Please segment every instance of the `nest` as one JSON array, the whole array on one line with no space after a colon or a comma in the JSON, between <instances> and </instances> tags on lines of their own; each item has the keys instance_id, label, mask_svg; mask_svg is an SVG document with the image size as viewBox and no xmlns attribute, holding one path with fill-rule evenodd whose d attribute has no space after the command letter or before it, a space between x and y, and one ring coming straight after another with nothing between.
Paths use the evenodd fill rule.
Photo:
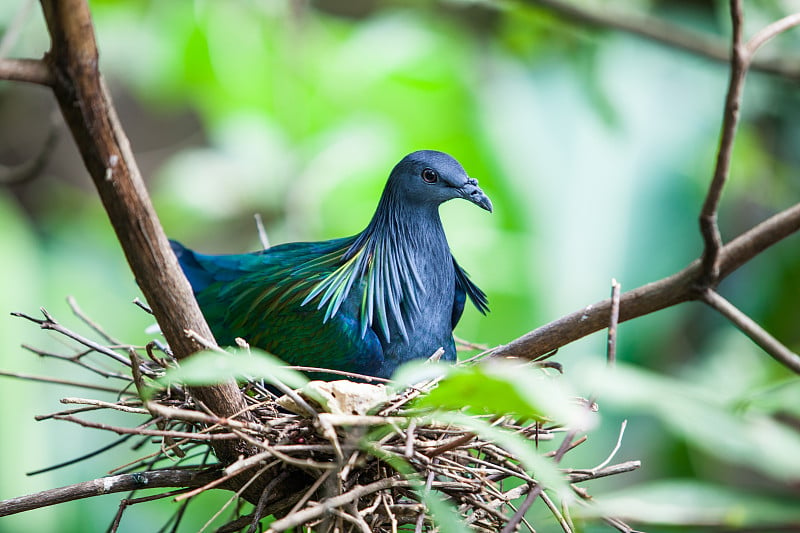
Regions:
<instances>
[{"instance_id":1,"label":"nest","mask_svg":"<svg viewBox=\"0 0 800 533\"><path fill-rule=\"evenodd\" d=\"M67 360L92 372L125 380L115 403L85 398L63 398L62 403L81 406L38 418L54 418L129 436L139 436L143 443L157 442L159 448L113 471L113 481L103 481L111 488L118 480L123 488L179 487L156 496L124 499L109 530L115 532L128 505L170 496L183 505L206 490L223 489L234 493L224 508L209 510L209 524L224 512L228 518L216 531L256 531L260 527L272 532L292 530L378 532L449 530L444 524L457 509L462 526L472 531L511 532L522 526L534 531L524 516L534 501L541 501L564 531L573 531L569 515L515 454L485 435L460 425L428 417L413 408L414 401L436 386L435 378L399 393L387 393L383 385L343 382L319 384L313 391L300 392L285 388L276 395L275 388L255 379L240 384L250 414L223 420L194 402L183 386L173 384L154 393L143 394L166 369L176 365L167 348L154 341L146 346L127 346L107 334L70 302L76 315L102 340L95 341L62 326L43 309L43 318L19 315L76 342L73 354L53 354L25 346L40 355ZM483 424L527 440L542 454L559 463L568 451L585 441L576 431L537 420L519 420L512 416L475 415ZM590 500L580 482L632 470L639 462L609 465L610 459L592 470L559 467L577 502ZM250 451L228 465L217 464L210 446L224 439L246 443ZM138 415L127 427L100 424L81 418L80 413L105 409ZM633 531L621 521L606 517L607 522L621 531ZM234 504L239 496L248 500L253 508ZM89 384L70 383L92 390L107 389ZM119 368L108 370L109 359Z\"/></svg>"}]
</instances>

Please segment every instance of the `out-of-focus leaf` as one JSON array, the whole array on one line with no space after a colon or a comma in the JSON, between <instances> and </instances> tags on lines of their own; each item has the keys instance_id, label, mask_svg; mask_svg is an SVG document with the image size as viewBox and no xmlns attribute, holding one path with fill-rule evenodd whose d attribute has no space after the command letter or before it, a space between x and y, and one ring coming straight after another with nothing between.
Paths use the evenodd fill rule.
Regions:
<instances>
[{"instance_id":1,"label":"out-of-focus leaf","mask_svg":"<svg viewBox=\"0 0 800 533\"><path fill-rule=\"evenodd\" d=\"M746 395L739 401L738 405L742 408L753 408L771 414L790 414L796 417L800 418L800 384L795 376L785 380L775 383Z\"/></svg>"},{"instance_id":2,"label":"out-of-focus leaf","mask_svg":"<svg viewBox=\"0 0 800 533\"><path fill-rule=\"evenodd\" d=\"M743 464L776 479L796 482L800 477L800 435L771 418L757 412L742 412L733 405L722 400L728 398L713 389L662 376L622 364L610 370L603 365L586 362L566 375L593 385L600 406L611 405L623 409L657 416L674 432L691 444L724 461Z\"/></svg>"},{"instance_id":3,"label":"out-of-focus leaf","mask_svg":"<svg viewBox=\"0 0 800 533\"><path fill-rule=\"evenodd\" d=\"M575 514L586 517L614 516L645 524L692 525L725 525L736 528L768 528L772 526L800 523L800 507L794 499L771 498L726 487L685 480L675 480L638 485L634 488L605 494L589 507L576 507Z\"/></svg>"},{"instance_id":4,"label":"out-of-focus leaf","mask_svg":"<svg viewBox=\"0 0 800 533\"><path fill-rule=\"evenodd\" d=\"M224 353L216 351L203 351L193 355L182 361L178 368L171 369L158 381L165 385L172 383L183 383L191 385L210 385L233 379L262 379L270 383L280 382L292 388L301 388L308 382L307 378L300 372L287 368L286 363L272 355L262 351L253 349L249 352L237 351L230 353Z\"/></svg>"},{"instance_id":5,"label":"out-of-focus leaf","mask_svg":"<svg viewBox=\"0 0 800 533\"><path fill-rule=\"evenodd\" d=\"M396 392L400 392L410 387L418 386L422 383L437 378L442 378L448 374L453 369L452 365L444 363L432 363L425 361L411 361L399 367L399 368L392 377L392 384L390 385Z\"/></svg>"},{"instance_id":6,"label":"out-of-focus leaf","mask_svg":"<svg viewBox=\"0 0 800 533\"><path fill-rule=\"evenodd\" d=\"M510 415L537 420L554 420L572 427L577 426L588 428L590 424L587 409L578 402L568 383L561 379L548 375L544 370L514 362L502 360L492 360L469 367L450 367L443 379L435 389L414 404L418 407L429 407L456 410L465 409L472 414L486 414Z\"/></svg>"}]
</instances>

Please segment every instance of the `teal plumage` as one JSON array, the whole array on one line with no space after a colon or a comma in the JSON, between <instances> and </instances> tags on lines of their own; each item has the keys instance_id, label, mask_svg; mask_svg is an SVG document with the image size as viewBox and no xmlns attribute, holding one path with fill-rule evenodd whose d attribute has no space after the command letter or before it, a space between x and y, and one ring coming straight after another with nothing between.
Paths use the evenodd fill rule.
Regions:
<instances>
[{"instance_id":1,"label":"teal plumage","mask_svg":"<svg viewBox=\"0 0 800 533\"><path fill-rule=\"evenodd\" d=\"M421 151L407 155L392 171L372 220L364 231L354 236L329 241L288 243L254 253L234 255L202 255L173 242L173 248L218 343L231 346L239 336L252 345L269 351L291 364L334 369L387 378L402 362L431 356L440 346L445 349L443 360L456 360L452 331L462 314L467 296L482 314L488 310L486 297L454 260L446 240L437 207L449 199L462 197L491 212L491 202L455 159L441 152Z\"/></svg>"}]
</instances>

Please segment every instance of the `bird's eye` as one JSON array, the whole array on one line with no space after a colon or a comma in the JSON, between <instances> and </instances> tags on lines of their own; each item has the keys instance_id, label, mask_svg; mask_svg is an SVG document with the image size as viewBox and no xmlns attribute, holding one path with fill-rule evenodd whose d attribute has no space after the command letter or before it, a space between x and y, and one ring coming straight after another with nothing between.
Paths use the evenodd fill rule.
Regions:
<instances>
[{"instance_id":1,"label":"bird's eye","mask_svg":"<svg viewBox=\"0 0 800 533\"><path fill-rule=\"evenodd\" d=\"M424 168L421 174L422 179L427 183L433 183L437 182L439 177L438 172L430 168Z\"/></svg>"}]
</instances>

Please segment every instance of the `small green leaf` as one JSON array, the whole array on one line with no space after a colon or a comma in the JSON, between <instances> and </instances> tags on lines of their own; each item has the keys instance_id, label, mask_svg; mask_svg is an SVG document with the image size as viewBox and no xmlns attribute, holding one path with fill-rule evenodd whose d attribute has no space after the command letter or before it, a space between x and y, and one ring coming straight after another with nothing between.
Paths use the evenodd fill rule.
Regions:
<instances>
[{"instance_id":1,"label":"small green leaf","mask_svg":"<svg viewBox=\"0 0 800 533\"><path fill-rule=\"evenodd\" d=\"M414 404L418 407L423 407L466 411L475 414L513 415L539 421L552 420L572 426L577 425L584 428L590 427L587 409L575 399L576 395L570 392L561 379L551 377L542 370L514 362L499 360L469 367L451 367L437 387Z\"/></svg>"}]
</instances>

